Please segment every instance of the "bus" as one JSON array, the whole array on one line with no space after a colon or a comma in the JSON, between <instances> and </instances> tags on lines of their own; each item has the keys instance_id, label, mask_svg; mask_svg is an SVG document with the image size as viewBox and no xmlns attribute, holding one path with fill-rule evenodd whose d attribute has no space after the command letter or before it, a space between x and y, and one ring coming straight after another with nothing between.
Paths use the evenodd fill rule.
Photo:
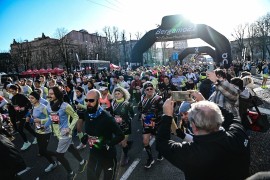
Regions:
<instances>
[{"instance_id":1,"label":"bus","mask_svg":"<svg viewBox=\"0 0 270 180\"><path fill-rule=\"evenodd\" d=\"M80 70L85 72L85 74L91 74L104 70L110 70L110 61L102 60L80 60Z\"/></svg>"}]
</instances>

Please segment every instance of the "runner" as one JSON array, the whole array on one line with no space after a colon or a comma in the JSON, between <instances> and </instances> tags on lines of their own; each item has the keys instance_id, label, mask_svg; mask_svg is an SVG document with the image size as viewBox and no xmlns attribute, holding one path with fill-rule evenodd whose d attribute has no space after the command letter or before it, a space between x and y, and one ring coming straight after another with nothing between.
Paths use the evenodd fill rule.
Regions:
<instances>
[{"instance_id":1,"label":"runner","mask_svg":"<svg viewBox=\"0 0 270 180\"><path fill-rule=\"evenodd\" d=\"M86 109L86 105L85 100L86 96L84 94L84 89L80 86L78 86L75 91L76 93L76 98L74 102L76 111L79 117L79 119L77 123L77 135L79 138L80 140L83 136L83 131L82 133L83 124L84 114ZM75 148L80 149L82 149L86 147L87 146L81 143Z\"/></svg>"},{"instance_id":2,"label":"runner","mask_svg":"<svg viewBox=\"0 0 270 180\"><path fill-rule=\"evenodd\" d=\"M130 98L130 96L129 92L125 89L121 87L118 87L114 89L113 94L112 108L113 112L112 113L115 118L116 121L120 127L125 136L125 138L124 140L120 142L120 144L123 150L124 154L124 158L122 159L121 166L123 166L127 165L129 161L128 152L129 148L128 143L128 138L130 133L131 135L131 120L133 119L134 115L134 113L132 105L128 102Z\"/></svg>"},{"instance_id":3,"label":"runner","mask_svg":"<svg viewBox=\"0 0 270 180\"><path fill-rule=\"evenodd\" d=\"M149 81L146 81L143 86L144 92L145 94L141 96L141 101L138 106L138 109L142 123L143 129L143 144L148 156L148 159L145 165L145 168L151 168L151 165L156 161L154 161L151 148L149 144L151 135L155 135L159 121L163 111L162 110L163 100L162 102L162 97L156 94L155 91L153 84ZM161 161L163 158L159 152L157 160Z\"/></svg>"},{"instance_id":4,"label":"runner","mask_svg":"<svg viewBox=\"0 0 270 180\"><path fill-rule=\"evenodd\" d=\"M79 118L77 114L69 104L63 101L63 94L61 90L57 87L53 87L49 89L48 98L50 102L48 106L47 106L50 117L46 123L44 128L48 128L52 124L53 131L55 135L56 135L58 139L58 143L57 147L56 152L49 152L51 155L56 157L58 161L62 164L68 173L68 179L73 179L77 176L72 170L68 161L64 156L66 151L68 151L80 162L79 166L78 173L82 173L84 171L87 164L87 160L82 159L78 151L74 146L72 140L72 132ZM70 116L73 119L71 123L69 122Z\"/></svg>"},{"instance_id":5,"label":"runner","mask_svg":"<svg viewBox=\"0 0 270 180\"><path fill-rule=\"evenodd\" d=\"M108 179L112 180L115 179L115 173L117 165L116 152L115 145L119 143L124 139L124 135L112 116L100 106L100 102L99 102L101 95L99 91L95 89L91 89L87 94L85 100L87 104L87 111L85 114L85 131L86 133L82 139L82 141L85 145L88 141L90 147L89 162L87 169L87 180L98 180L100 176L102 169L104 173L104 179Z\"/></svg>"},{"instance_id":6,"label":"runner","mask_svg":"<svg viewBox=\"0 0 270 180\"><path fill-rule=\"evenodd\" d=\"M15 121L15 125L13 122L14 127L18 122L18 131L23 139L24 141L24 143L21 149L21 150L25 150L29 148L31 144L28 140L26 135L23 130L24 128L28 130L32 136L36 137L36 133L35 132L31 127L29 122L26 122L26 116L28 112L29 109L31 109L31 103L27 97L25 95L18 93L18 87L15 85L10 85L9 90L9 91L13 96L11 100L13 110L9 112L10 117L14 117ZM35 137L34 140L32 143L33 144L37 144L37 141Z\"/></svg>"},{"instance_id":7,"label":"runner","mask_svg":"<svg viewBox=\"0 0 270 180\"><path fill-rule=\"evenodd\" d=\"M101 92L100 104L103 109L109 112L111 112L112 109L111 106L112 97L108 90L108 87L102 86L99 88L100 94Z\"/></svg>"},{"instance_id":8,"label":"runner","mask_svg":"<svg viewBox=\"0 0 270 180\"><path fill-rule=\"evenodd\" d=\"M50 139L51 133L51 127L49 126L46 128L44 128L44 124L49 120L47 109L45 105L39 102L40 96L37 92L34 91L30 93L29 98L30 101L33 106L33 108L30 112L29 116L26 119L27 122L35 123L35 127L38 147L39 147L39 154L47 159L50 164L49 165L45 170L45 172L49 172L56 168L57 164L52 158L52 156L48 154L47 147Z\"/></svg>"},{"instance_id":9,"label":"runner","mask_svg":"<svg viewBox=\"0 0 270 180\"><path fill-rule=\"evenodd\" d=\"M269 71L268 64L266 61L262 67L262 75L263 79L261 88L265 89L269 87L266 86L266 83L268 79L269 73L268 75Z\"/></svg>"}]
</instances>

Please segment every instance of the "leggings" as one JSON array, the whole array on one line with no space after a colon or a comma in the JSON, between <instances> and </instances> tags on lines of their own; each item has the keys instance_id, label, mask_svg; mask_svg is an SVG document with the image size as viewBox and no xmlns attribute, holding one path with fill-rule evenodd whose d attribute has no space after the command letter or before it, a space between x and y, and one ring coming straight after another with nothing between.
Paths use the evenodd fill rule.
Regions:
<instances>
[{"instance_id":1,"label":"leggings","mask_svg":"<svg viewBox=\"0 0 270 180\"><path fill-rule=\"evenodd\" d=\"M37 133L36 135L38 144L39 152L41 156L45 157L48 161L49 163L53 164L54 162L51 155L50 156L47 150L47 147L50 139L51 133L43 134L41 134Z\"/></svg>"},{"instance_id":2,"label":"leggings","mask_svg":"<svg viewBox=\"0 0 270 180\"><path fill-rule=\"evenodd\" d=\"M72 170L68 161L64 156L65 153L61 153L48 151L48 154L51 156L55 156L60 163L61 161L61 163L68 173L71 173L72 171ZM68 149L68 150L80 163L83 160L78 151L74 146L75 145L71 144L70 145Z\"/></svg>"},{"instance_id":3,"label":"leggings","mask_svg":"<svg viewBox=\"0 0 270 180\"><path fill-rule=\"evenodd\" d=\"M104 173L104 180L113 180L115 179L115 175L117 163L117 161L116 157L108 157L102 156L104 157L97 156L90 154L87 168L87 180L99 180L100 175L103 169Z\"/></svg>"},{"instance_id":4,"label":"leggings","mask_svg":"<svg viewBox=\"0 0 270 180\"><path fill-rule=\"evenodd\" d=\"M25 118L21 118L23 119L20 119L18 126L18 131L23 139L24 142L27 142L28 141L26 135L23 130L24 128L29 132L35 137L36 137L36 133L35 132L31 127L29 122L26 122Z\"/></svg>"},{"instance_id":5,"label":"leggings","mask_svg":"<svg viewBox=\"0 0 270 180\"><path fill-rule=\"evenodd\" d=\"M9 105L8 108L8 110L9 116L13 126L13 129L18 132L19 131L16 123L16 118L15 111L13 106Z\"/></svg>"}]
</instances>

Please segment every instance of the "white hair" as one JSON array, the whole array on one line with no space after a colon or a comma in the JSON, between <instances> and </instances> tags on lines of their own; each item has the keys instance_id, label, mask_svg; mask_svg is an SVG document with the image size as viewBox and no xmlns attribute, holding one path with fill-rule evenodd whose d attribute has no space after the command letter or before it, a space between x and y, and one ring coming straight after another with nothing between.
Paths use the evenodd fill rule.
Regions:
<instances>
[{"instance_id":1,"label":"white hair","mask_svg":"<svg viewBox=\"0 0 270 180\"><path fill-rule=\"evenodd\" d=\"M224 120L224 118L220 109L215 103L208 101L201 101L191 105L191 109L188 112L188 117L189 121L193 122L195 126L199 129L200 129L204 130L208 132L212 132L218 129L220 129L219 128Z\"/></svg>"}]
</instances>

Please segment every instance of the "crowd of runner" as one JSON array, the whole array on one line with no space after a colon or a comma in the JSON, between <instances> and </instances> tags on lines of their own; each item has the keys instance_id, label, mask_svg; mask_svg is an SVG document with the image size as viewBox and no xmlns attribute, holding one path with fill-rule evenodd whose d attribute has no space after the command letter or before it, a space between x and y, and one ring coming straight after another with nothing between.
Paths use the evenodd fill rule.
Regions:
<instances>
[{"instance_id":1,"label":"crowd of runner","mask_svg":"<svg viewBox=\"0 0 270 180\"><path fill-rule=\"evenodd\" d=\"M182 66L173 66L140 67L135 70L117 70L109 71L105 69L90 75L79 72L69 74L65 73L59 75L47 74L29 78L17 79L8 78L4 84L0 98L1 142L8 142L7 137L11 142L15 138L21 138L24 142L19 150L24 151L37 143L39 150L39 155L45 158L48 162L48 166L44 171L48 173L61 164L66 170L68 179L74 179L77 173L81 173L87 168L87 179L97 179L104 170L104 179L114 179L117 161L115 146L119 144L124 154L120 166L125 166L130 162L128 153L132 144L129 138L134 111L133 106L138 106L138 119L141 123L143 131L143 144L148 157L145 162L145 168L151 168L155 160L162 161L164 156L160 151L157 158L153 158L150 142L151 137L156 135L163 113L163 106L166 100L171 97L173 91L185 91L190 92L193 101L180 101L174 102L173 111L173 116L175 124L175 134L187 142L193 141L194 132L188 117L188 113L192 103L205 99L232 113L234 117L241 119L247 135L250 135L246 124L246 112L249 107L241 106L241 99L249 99L254 93L254 84L249 68L244 65L239 70L236 65L229 68L215 67L214 71L209 71L207 65L186 64ZM269 66L265 61L259 70L263 77L262 88L267 88L266 84L269 73ZM78 161L78 169L73 171L64 155L68 150ZM0 165L5 172L4 177L11 179L18 175L11 167ZM54 151L47 149L52 133L59 139ZM90 149L90 155L88 160L82 158L78 150L86 147L87 142ZM73 138L79 138L80 144L74 147ZM229 124L223 123L223 129L229 129ZM16 146L12 151L16 152ZM29 138L29 134L34 137ZM26 129L29 133L25 134Z\"/></svg>"}]
</instances>

